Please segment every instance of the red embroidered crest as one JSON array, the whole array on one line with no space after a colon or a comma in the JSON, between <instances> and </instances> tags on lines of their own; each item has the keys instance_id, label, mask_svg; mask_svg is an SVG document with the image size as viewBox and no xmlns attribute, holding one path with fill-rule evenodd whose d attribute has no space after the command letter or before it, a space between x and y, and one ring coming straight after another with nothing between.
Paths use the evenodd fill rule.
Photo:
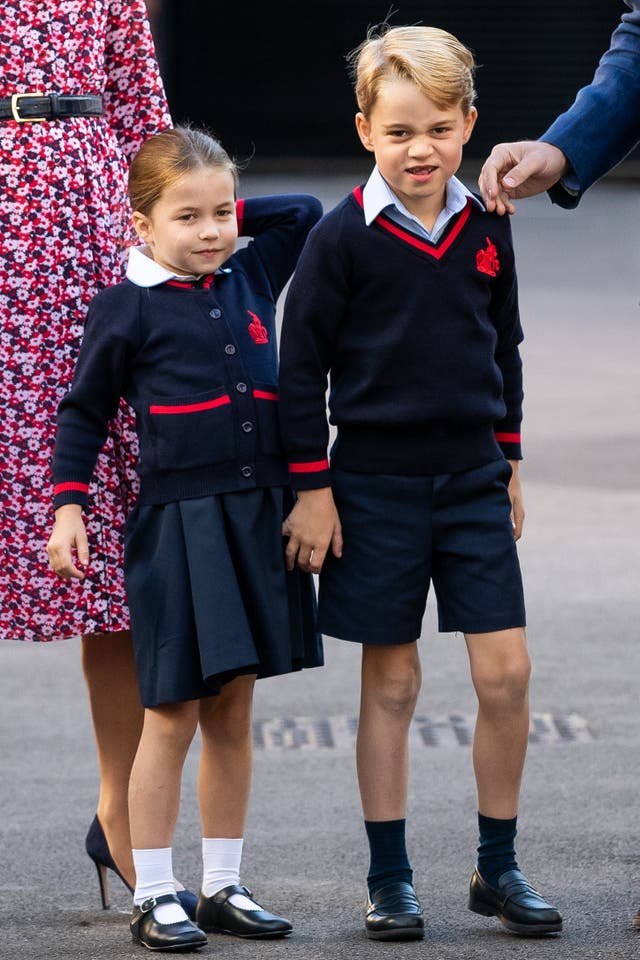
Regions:
<instances>
[{"instance_id":1,"label":"red embroidered crest","mask_svg":"<svg viewBox=\"0 0 640 960\"><path fill-rule=\"evenodd\" d=\"M481 249L476 252L476 264L478 270L490 276L495 277L500 267L500 263L497 254L497 248L488 237L485 237L487 245L486 249Z\"/></svg>"},{"instance_id":2,"label":"red embroidered crest","mask_svg":"<svg viewBox=\"0 0 640 960\"><path fill-rule=\"evenodd\" d=\"M269 342L268 332L266 328L262 323L257 315L248 309L248 314L252 317L252 321L248 326L248 330L250 335L256 344L265 344Z\"/></svg>"}]
</instances>

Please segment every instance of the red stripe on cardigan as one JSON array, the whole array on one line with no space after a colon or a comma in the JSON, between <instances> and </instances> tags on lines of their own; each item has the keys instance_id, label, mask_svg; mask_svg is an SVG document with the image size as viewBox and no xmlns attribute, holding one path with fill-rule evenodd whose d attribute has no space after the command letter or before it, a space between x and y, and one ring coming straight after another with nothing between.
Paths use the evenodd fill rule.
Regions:
<instances>
[{"instance_id":1,"label":"red stripe on cardigan","mask_svg":"<svg viewBox=\"0 0 640 960\"><path fill-rule=\"evenodd\" d=\"M318 472L329 469L329 461L327 459L319 461L302 463L289 463L289 469L291 473L307 473Z\"/></svg>"},{"instance_id":2,"label":"red stripe on cardigan","mask_svg":"<svg viewBox=\"0 0 640 960\"><path fill-rule=\"evenodd\" d=\"M150 405L149 410L150 414L183 414L203 411L232 403L228 394L215 399L198 403L179 405Z\"/></svg>"},{"instance_id":3,"label":"red stripe on cardigan","mask_svg":"<svg viewBox=\"0 0 640 960\"><path fill-rule=\"evenodd\" d=\"M279 401L279 394L276 392L270 392L257 389L253 389L253 397L257 399L267 400L272 401Z\"/></svg>"},{"instance_id":4,"label":"red stripe on cardigan","mask_svg":"<svg viewBox=\"0 0 640 960\"><path fill-rule=\"evenodd\" d=\"M236 202L236 215L238 230L238 235L242 237L243 233L244 209L245 201L242 199L238 199Z\"/></svg>"},{"instance_id":5,"label":"red stripe on cardigan","mask_svg":"<svg viewBox=\"0 0 640 960\"><path fill-rule=\"evenodd\" d=\"M69 491L77 491L86 493L89 489L89 485L81 482L69 481L71 482L65 482L55 485L54 490L54 495Z\"/></svg>"}]
</instances>

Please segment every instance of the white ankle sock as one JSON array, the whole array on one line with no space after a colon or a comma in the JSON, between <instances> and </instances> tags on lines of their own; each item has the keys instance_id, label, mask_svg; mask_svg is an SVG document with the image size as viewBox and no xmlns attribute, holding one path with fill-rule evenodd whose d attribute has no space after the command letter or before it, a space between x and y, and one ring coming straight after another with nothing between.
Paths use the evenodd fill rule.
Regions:
<instances>
[{"instance_id":1,"label":"white ankle sock","mask_svg":"<svg viewBox=\"0 0 640 960\"><path fill-rule=\"evenodd\" d=\"M243 845L243 838L202 838L203 874L202 891L204 896L211 897L224 888L231 885L240 883L240 867ZM244 895L234 893L229 900L231 904L241 909L248 910L260 909L259 905Z\"/></svg>"},{"instance_id":2,"label":"white ankle sock","mask_svg":"<svg viewBox=\"0 0 640 960\"><path fill-rule=\"evenodd\" d=\"M158 849L136 849L132 850L136 876L136 885L133 898L134 904L139 905L151 897L157 897L176 892L172 866L172 848L160 848ZM157 922L163 924L175 923L188 919L187 915L180 904L176 903L159 904L154 910L154 916Z\"/></svg>"}]
</instances>

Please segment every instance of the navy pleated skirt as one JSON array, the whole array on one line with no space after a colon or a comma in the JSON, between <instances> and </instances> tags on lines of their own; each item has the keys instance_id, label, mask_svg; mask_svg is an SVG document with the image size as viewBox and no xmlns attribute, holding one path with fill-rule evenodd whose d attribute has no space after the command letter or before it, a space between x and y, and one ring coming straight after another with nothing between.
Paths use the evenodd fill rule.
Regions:
<instances>
[{"instance_id":1,"label":"navy pleated skirt","mask_svg":"<svg viewBox=\"0 0 640 960\"><path fill-rule=\"evenodd\" d=\"M289 491L277 487L222 494L165 504L136 506L128 519L125 543L125 578L130 611L138 681L144 706L191 700L219 693L223 684L240 675L273 676L323 664L322 639L316 628L316 600L312 575L285 569L282 519L291 506Z\"/></svg>"}]
</instances>

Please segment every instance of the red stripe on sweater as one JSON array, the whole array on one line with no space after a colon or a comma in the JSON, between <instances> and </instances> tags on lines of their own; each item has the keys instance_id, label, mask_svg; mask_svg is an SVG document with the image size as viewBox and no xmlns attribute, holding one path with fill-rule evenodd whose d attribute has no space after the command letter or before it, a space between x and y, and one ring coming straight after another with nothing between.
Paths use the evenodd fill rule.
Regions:
<instances>
[{"instance_id":1,"label":"red stripe on sweater","mask_svg":"<svg viewBox=\"0 0 640 960\"><path fill-rule=\"evenodd\" d=\"M466 206L461 213L456 224L442 242L433 246L417 238L384 216L378 215L374 222L402 240L439 260L450 247L462 230L469 218L471 213L472 200L468 196ZM361 187L354 188L353 194L360 206L364 207L363 197Z\"/></svg>"}]
</instances>

